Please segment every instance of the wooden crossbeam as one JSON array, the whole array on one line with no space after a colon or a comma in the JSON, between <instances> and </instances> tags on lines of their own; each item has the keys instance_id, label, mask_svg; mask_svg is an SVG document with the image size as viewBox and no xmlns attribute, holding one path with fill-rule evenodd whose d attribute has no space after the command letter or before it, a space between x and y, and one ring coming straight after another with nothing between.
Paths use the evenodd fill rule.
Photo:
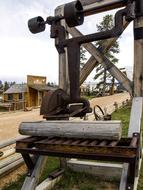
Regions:
<instances>
[{"instance_id":1,"label":"wooden crossbeam","mask_svg":"<svg viewBox=\"0 0 143 190\"><path fill-rule=\"evenodd\" d=\"M84 48L94 57L94 61L92 57L91 56L92 61L90 65L91 66L89 70L89 67L88 70L83 70L85 71L84 74L88 72L89 75L91 70L92 69L99 64L98 63L103 65L104 68L108 70L110 74L116 78L131 95L132 93L132 83L127 77L127 76L122 73L115 65L100 52L92 43L87 43L89 44L83 44ZM81 34L76 28L67 28L68 32L74 37L78 36L82 36L82 32ZM108 41L108 43L109 48L111 44ZM112 38L112 44L115 39ZM103 45L103 49L105 52L105 49ZM88 64L89 66L89 63ZM87 74L86 75L87 77Z\"/></svg>"},{"instance_id":2,"label":"wooden crossbeam","mask_svg":"<svg viewBox=\"0 0 143 190\"><path fill-rule=\"evenodd\" d=\"M82 70L81 69L80 80L80 84L82 84L93 70L99 63L98 62L93 55L92 55L84 66ZM106 40L101 47L103 53L105 53L105 49L107 51L112 45L117 39L118 38L113 38ZM66 29L70 32L73 37L76 36L78 36L82 34L74 28L71 29L71 28ZM123 23L124 30L125 30L129 23L125 21L124 20L124 25Z\"/></svg>"},{"instance_id":3,"label":"wooden crossbeam","mask_svg":"<svg viewBox=\"0 0 143 190\"><path fill-rule=\"evenodd\" d=\"M117 8L119 8L125 6L127 2L127 0L87 0L89 1L85 0L80 0L83 6L85 11L87 12L85 12L85 16L86 16L99 13L102 12L110 10Z\"/></svg>"}]
</instances>

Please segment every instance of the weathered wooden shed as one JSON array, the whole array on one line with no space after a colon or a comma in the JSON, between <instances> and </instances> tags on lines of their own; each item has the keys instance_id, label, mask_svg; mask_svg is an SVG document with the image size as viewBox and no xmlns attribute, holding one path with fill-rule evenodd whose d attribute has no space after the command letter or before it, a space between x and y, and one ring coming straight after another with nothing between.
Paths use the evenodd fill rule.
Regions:
<instances>
[{"instance_id":1,"label":"weathered wooden shed","mask_svg":"<svg viewBox=\"0 0 143 190\"><path fill-rule=\"evenodd\" d=\"M11 103L11 109L17 110L18 109L27 109L25 108L30 107L34 108L40 106L41 104L42 99L45 93L50 90L55 89L52 87L47 86L46 81L46 77L28 75L27 78L27 83L25 84L15 84L11 86L8 90L4 92L4 102Z\"/></svg>"}]
</instances>

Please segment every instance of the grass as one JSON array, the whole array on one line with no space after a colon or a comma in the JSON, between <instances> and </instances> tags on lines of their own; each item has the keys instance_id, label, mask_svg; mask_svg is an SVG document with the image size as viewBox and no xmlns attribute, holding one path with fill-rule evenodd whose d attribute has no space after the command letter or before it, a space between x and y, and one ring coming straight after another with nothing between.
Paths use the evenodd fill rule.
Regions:
<instances>
[{"instance_id":1,"label":"grass","mask_svg":"<svg viewBox=\"0 0 143 190\"><path fill-rule=\"evenodd\" d=\"M96 190L109 189L111 190L117 188L117 183L111 183L111 181L105 182L102 181L96 177L96 178L92 175L87 174L83 173L74 172L70 170L67 170L60 181L60 182L56 184L52 190Z\"/></svg>"},{"instance_id":2,"label":"grass","mask_svg":"<svg viewBox=\"0 0 143 190\"><path fill-rule=\"evenodd\" d=\"M112 115L112 119L115 120L121 120L123 125L122 130L122 135L123 137L127 137L129 123L130 115L130 106L129 106L122 108L117 111L115 111Z\"/></svg>"},{"instance_id":3,"label":"grass","mask_svg":"<svg viewBox=\"0 0 143 190\"><path fill-rule=\"evenodd\" d=\"M113 183L112 178L111 181L105 181L94 177L94 176L83 173L77 173L70 170L66 170L61 180L55 186L52 190L110 190L117 189L118 183L114 181ZM123 126L123 136L127 136L128 129L129 123L130 112L130 108L129 106L127 107L120 109L112 114L112 119L115 120L122 120ZM57 158L49 158L46 166L42 176L40 180L41 181L46 178L47 178L48 174L59 166L59 162ZM19 180L15 183L13 183L1 190L19 190L21 187L23 183L25 176L20 176ZM143 167L142 165L140 176L138 187L138 190L143 190Z\"/></svg>"},{"instance_id":4,"label":"grass","mask_svg":"<svg viewBox=\"0 0 143 190\"><path fill-rule=\"evenodd\" d=\"M82 96L82 98L86 98L84 99L90 100L96 97L94 96L96 95L88 95L90 96L85 95L87 96Z\"/></svg>"},{"instance_id":5,"label":"grass","mask_svg":"<svg viewBox=\"0 0 143 190\"><path fill-rule=\"evenodd\" d=\"M45 168L42 175L40 179L40 183L41 182L48 177L49 173L58 168L59 166L59 159L57 158L49 157L46 164ZM11 183L2 189L3 190L20 190L25 179L26 175L23 175L19 176L19 177L18 181L14 182Z\"/></svg>"}]
</instances>

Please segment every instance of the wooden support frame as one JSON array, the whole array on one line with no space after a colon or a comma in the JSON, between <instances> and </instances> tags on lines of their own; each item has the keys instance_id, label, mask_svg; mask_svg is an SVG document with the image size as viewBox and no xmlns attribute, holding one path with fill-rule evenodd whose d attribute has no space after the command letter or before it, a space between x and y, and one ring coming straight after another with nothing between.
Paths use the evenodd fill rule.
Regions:
<instances>
[{"instance_id":1,"label":"wooden support frame","mask_svg":"<svg viewBox=\"0 0 143 190\"><path fill-rule=\"evenodd\" d=\"M39 156L38 161L37 159L36 164L33 170L32 171L28 171L32 173L27 175L29 176L27 176L21 189L22 190L35 190L36 187L38 183L40 175L41 175L41 171L42 172L46 162L47 158L48 157L43 156Z\"/></svg>"},{"instance_id":2,"label":"wooden support frame","mask_svg":"<svg viewBox=\"0 0 143 190\"><path fill-rule=\"evenodd\" d=\"M84 44L83 47L91 54L93 55L97 62L96 67L98 64L98 63L103 65L103 67L107 69L110 73L113 76L121 83L128 92L132 95L132 83L118 68L112 63L98 50L97 49L92 43L88 43L90 44ZM73 28L68 28L68 32L74 37L83 35L77 30L78 29Z\"/></svg>"}]
</instances>

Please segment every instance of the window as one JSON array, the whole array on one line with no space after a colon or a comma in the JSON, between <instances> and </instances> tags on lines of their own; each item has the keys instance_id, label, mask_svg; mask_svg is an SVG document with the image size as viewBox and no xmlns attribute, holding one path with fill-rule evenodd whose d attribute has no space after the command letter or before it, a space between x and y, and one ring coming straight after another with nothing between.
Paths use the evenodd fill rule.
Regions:
<instances>
[{"instance_id":1,"label":"window","mask_svg":"<svg viewBox=\"0 0 143 190\"><path fill-rule=\"evenodd\" d=\"M19 100L22 100L23 98L22 93L19 93Z\"/></svg>"},{"instance_id":2,"label":"window","mask_svg":"<svg viewBox=\"0 0 143 190\"><path fill-rule=\"evenodd\" d=\"M8 94L8 101L12 101L13 99L13 94Z\"/></svg>"}]
</instances>

